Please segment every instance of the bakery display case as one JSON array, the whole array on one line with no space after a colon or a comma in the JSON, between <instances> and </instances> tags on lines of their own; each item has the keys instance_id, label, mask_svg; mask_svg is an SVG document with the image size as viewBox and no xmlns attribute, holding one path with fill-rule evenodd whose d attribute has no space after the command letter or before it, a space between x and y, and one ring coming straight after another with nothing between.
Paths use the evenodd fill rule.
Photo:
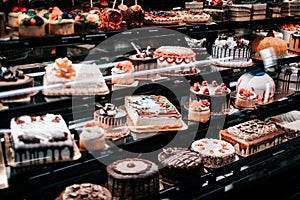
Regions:
<instances>
[{"instance_id":1,"label":"bakery display case","mask_svg":"<svg viewBox=\"0 0 300 200\"><path fill-rule=\"evenodd\" d=\"M159 15L163 18L177 12L175 22L149 23L127 26L122 21L119 28L109 29L101 27L96 31L65 34L47 34L41 37L22 37L16 33L16 28L8 27L0 41L1 77L5 82L7 77L21 79L21 86L15 84L11 90L1 90L0 97L0 165L0 197L4 199L59 199L69 195L74 197L96 195L98 199L115 197L133 199L137 196L141 199L214 199L231 198L243 194L253 199L258 191L266 193L263 197L286 199L299 197L298 172L300 156L299 115L299 55L297 49L286 49L287 55L280 54L275 60L260 54L251 55L246 44L265 33L280 34L280 27L286 24L297 24L300 16L282 16L275 18L270 13L262 19L254 19L251 8L248 15L236 20L240 10L235 6L222 6L221 11L232 12L229 19L184 23L178 19L185 9L173 10L166 9L173 3L161 2L160 10L150 3L142 1L147 17ZM236 41L238 50L227 54L228 43L220 48L216 47L216 39ZM203 5L212 16L221 14L215 10L220 5ZM256 12L261 13L261 7L257 6ZM22 82L24 76L32 79ZM177 163L168 163L173 158Z\"/></svg>"}]
</instances>

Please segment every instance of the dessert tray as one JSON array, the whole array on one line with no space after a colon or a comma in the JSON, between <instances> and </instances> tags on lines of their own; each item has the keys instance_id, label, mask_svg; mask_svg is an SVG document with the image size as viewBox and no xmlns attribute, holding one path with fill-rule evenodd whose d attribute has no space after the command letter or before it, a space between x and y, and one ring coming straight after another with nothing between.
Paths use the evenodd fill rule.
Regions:
<instances>
[{"instance_id":1,"label":"dessert tray","mask_svg":"<svg viewBox=\"0 0 300 200\"><path fill-rule=\"evenodd\" d=\"M5 153L6 156L7 164L12 167L20 167L36 165L45 164L50 164L60 162L73 161L78 160L82 156L78 147L74 140L73 141L73 145L74 147L73 152L74 150L74 155L72 159L66 159L56 160L54 161L46 160L44 162L44 158L40 158L33 160L27 160L23 162L15 162L13 159L15 153L12 147L12 142L10 137L8 133L4 133L5 147L6 150Z\"/></svg>"}]
</instances>

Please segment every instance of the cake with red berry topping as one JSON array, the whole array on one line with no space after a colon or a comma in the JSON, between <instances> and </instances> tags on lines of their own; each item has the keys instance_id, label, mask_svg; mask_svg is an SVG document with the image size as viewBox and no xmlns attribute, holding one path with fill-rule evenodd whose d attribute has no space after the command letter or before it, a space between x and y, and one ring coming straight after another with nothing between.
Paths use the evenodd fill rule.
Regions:
<instances>
[{"instance_id":1,"label":"cake with red berry topping","mask_svg":"<svg viewBox=\"0 0 300 200\"><path fill-rule=\"evenodd\" d=\"M172 68L163 73L182 75L187 75L194 74L198 72L198 68L193 64L196 60L196 53L191 49L186 47L176 46L161 46L154 51L154 54L157 58L157 67L159 68L163 68L170 67Z\"/></svg>"},{"instance_id":2,"label":"cake with red berry topping","mask_svg":"<svg viewBox=\"0 0 300 200\"><path fill-rule=\"evenodd\" d=\"M198 100L192 100L189 105L188 116L188 120L197 121L204 123L208 121L210 118L210 104L208 100L206 99L202 99Z\"/></svg>"},{"instance_id":3,"label":"cake with red berry topping","mask_svg":"<svg viewBox=\"0 0 300 200\"><path fill-rule=\"evenodd\" d=\"M243 88L242 88L237 92L235 102L235 106L241 108L251 108L255 107L255 106L257 102L257 96L255 92L252 89L250 90Z\"/></svg>"},{"instance_id":4,"label":"cake with red berry topping","mask_svg":"<svg viewBox=\"0 0 300 200\"><path fill-rule=\"evenodd\" d=\"M129 85L134 83L134 76L133 71L134 73L134 67L131 61L124 61L116 64L111 70L111 83L114 84Z\"/></svg>"},{"instance_id":5,"label":"cake with red berry topping","mask_svg":"<svg viewBox=\"0 0 300 200\"><path fill-rule=\"evenodd\" d=\"M241 123L220 131L219 134L220 139L224 140L228 142L234 146L236 153L242 156L248 156L279 144L283 142L286 134L284 131L280 130L276 127L275 123L262 121L257 119Z\"/></svg>"},{"instance_id":6,"label":"cake with red berry topping","mask_svg":"<svg viewBox=\"0 0 300 200\"><path fill-rule=\"evenodd\" d=\"M149 126L149 128L165 129L172 128L180 128L183 126L182 121L182 116L177 109L166 97L159 95L134 95L130 96L125 96L125 106L127 113L129 119L134 126Z\"/></svg>"},{"instance_id":7,"label":"cake with red berry topping","mask_svg":"<svg viewBox=\"0 0 300 200\"><path fill-rule=\"evenodd\" d=\"M197 101L207 99L210 104L210 108L212 112L219 113L225 113L230 107L230 96L231 90L223 83L220 84L216 82L218 81L212 81L210 84L206 81L202 81L202 83L196 82L190 88L190 98L189 102Z\"/></svg>"},{"instance_id":8,"label":"cake with red berry topping","mask_svg":"<svg viewBox=\"0 0 300 200\"><path fill-rule=\"evenodd\" d=\"M266 73L262 71L263 72L257 72L253 71L251 72L247 72L245 73L238 79L236 87L236 92L238 93L242 88L254 92L256 95L257 103L262 104L271 103L274 98L275 91L276 89L274 80Z\"/></svg>"},{"instance_id":9,"label":"cake with red berry topping","mask_svg":"<svg viewBox=\"0 0 300 200\"><path fill-rule=\"evenodd\" d=\"M110 164L106 167L107 175L107 187L112 194L114 200L115 199L126 200L141 199L155 193L159 192L159 179L158 166L154 163L150 161L145 159L135 158L126 158L124 159L118 160Z\"/></svg>"},{"instance_id":10,"label":"cake with red berry topping","mask_svg":"<svg viewBox=\"0 0 300 200\"><path fill-rule=\"evenodd\" d=\"M236 160L236 155L234 147L229 143L225 141L217 139L209 138L202 138L204 139L197 140L192 143L190 149L193 151L199 152L203 159L204 166L208 168L218 168L233 162Z\"/></svg>"},{"instance_id":11,"label":"cake with red berry topping","mask_svg":"<svg viewBox=\"0 0 300 200\"><path fill-rule=\"evenodd\" d=\"M27 9L23 7L19 7L15 6L16 7L13 7L12 11L8 13L8 26L14 28L18 28L19 26L19 18Z\"/></svg>"}]
</instances>

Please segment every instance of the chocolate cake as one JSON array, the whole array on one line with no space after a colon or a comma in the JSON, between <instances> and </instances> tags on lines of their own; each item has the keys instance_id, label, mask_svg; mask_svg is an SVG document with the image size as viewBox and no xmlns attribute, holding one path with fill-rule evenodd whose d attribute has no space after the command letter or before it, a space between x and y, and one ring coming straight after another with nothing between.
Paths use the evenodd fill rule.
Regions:
<instances>
[{"instance_id":1,"label":"chocolate cake","mask_svg":"<svg viewBox=\"0 0 300 200\"><path fill-rule=\"evenodd\" d=\"M89 199L106 200L112 200L112 198L111 194L107 188L91 183L83 183L79 184L74 184L66 187L64 191L62 191L58 198L55 199L58 200L80 200L84 199L91 200Z\"/></svg>"},{"instance_id":2,"label":"chocolate cake","mask_svg":"<svg viewBox=\"0 0 300 200\"><path fill-rule=\"evenodd\" d=\"M183 181L187 181L191 179L201 175L204 173L204 169L202 157L199 153L191 151L185 148L168 148L163 150L163 152L159 153L158 158L160 165L159 173L163 182L167 182L169 184L176 184Z\"/></svg>"},{"instance_id":3,"label":"chocolate cake","mask_svg":"<svg viewBox=\"0 0 300 200\"><path fill-rule=\"evenodd\" d=\"M116 161L109 165L108 165L106 169L108 178L107 187L111 192L114 199L126 200L128 199L132 200L136 199L140 199L148 195L155 193L159 191L159 179L158 166L154 163L150 161L144 159L134 158L127 158L120 160Z\"/></svg>"},{"instance_id":4,"label":"chocolate cake","mask_svg":"<svg viewBox=\"0 0 300 200\"><path fill-rule=\"evenodd\" d=\"M258 119L254 119L228 128L220 131L219 135L221 139L226 141L230 143L234 146L237 153L242 156L248 156L281 143L282 143L285 135L284 131L278 129L274 123L270 122L265 122Z\"/></svg>"},{"instance_id":5,"label":"chocolate cake","mask_svg":"<svg viewBox=\"0 0 300 200\"><path fill-rule=\"evenodd\" d=\"M105 105L96 105L98 106L98 110L96 110L94 114L94 118L95 120L100 122L101 125L105 128L109 127L110 128L120 126L124 126L126 122L126 113L125 111L121 109L116 107L114 104L110 103L105 103Z\"/></svg>"}]
</instances>

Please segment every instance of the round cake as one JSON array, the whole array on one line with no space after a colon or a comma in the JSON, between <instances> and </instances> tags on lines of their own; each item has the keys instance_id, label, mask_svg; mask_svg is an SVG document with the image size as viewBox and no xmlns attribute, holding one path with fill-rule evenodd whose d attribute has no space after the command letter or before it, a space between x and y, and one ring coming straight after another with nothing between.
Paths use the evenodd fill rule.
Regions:
<instances>
[{"instance_id":1,"label":"round cake","mask_svg":"<svg viewBox=\"0 0 300 200\"><path fill-rule=\"evenodd\" d=\"M197 11L185 10L186 11L181 11L180 14L183 18L183 21L187 23L204 23L209 21L210 17L210 15L201 11Z\"/></svg>"},{"instance_id":2,"label":"round cake","mask_svg":"<svg viewBox=\"0 0 300 200\"><path fill-rule=\"evenodd\" d=\"M105 131L99 125L99 123L95 122L87 122L83 127L82 131L79 136L80 140L79 141L79 146L81 150L95 151L96 150L103 150L107 148L105 141Z\"/></svg>"},{"instance_id":3,"label":"round cake","mask_svg":"<svg viewBox=\"0 0 300 200\"><path fill-rule=\"evenodd\" d=\"M133 83L134 83L134 76L133 71L134 73L134 68L132 62L130 61L122 61L124 62L117 63L111 70L111 76L112 74L111 83L114 84L129 85Z\"/></svg>"},{"instance_id":4,"label":"round cake","mask_svg":"<svg viewBox=\"0 0 300 200\"><path fill-rule=\"evenodd\" d=\"M158 159L160 166L159 172L161 177L162 182L166 182L168 184L176 184L183 181L188 181L193 178L200 176L204 173L204 169L203 162L201 155L197 152L191 151L185 148L167 148L158 154Z\"/></svg>"},{"instance_id":5,"label":"round cake","mask_svg":"<svg viewBox=\"0 0 300 200\"><path fill-rule=\"evenodd\" d=\"M174 68L162 73L179 74L186 75L198 73L198 69L195 67L194 63L196 59L196 54L192 49L184 47L176 46L162 46L160 47L154 51L154 54L157 58L157 67L160 68L170 67L174 67ZM175 66L181 65L178 67Z\"/></svg>"},{"instance_id":6,"label":"round cake","mask_svg":"<svg viewBox=\"0 0 300 200\"><path fill-rule=\"evenodd\" d=\"M136 199L140 199L149 195L155 193L159 191L159 179L158 166L154 163L148 160L136 158L128 158L116 161L106 167L108 181L107 183L107 187L111 192L114 199L131 200Z\"/></svg>"},{"instance_id":7,"label":"round cake","mask_svg":"<svg viewBox=\"0 0 300 200\"><path fill-rule=\"evenodd\" d=\"M300 90L299 85L297 89L297 80L300 73L300 62L298 63L293 63L287 64L282 67L280 72L279 75L278 84L278 88L295 90L298 91ZM286 76L288 77L290 74L290 79L286 78L284 77Z\"/></svg>"},{"instance_id":8,"label":"round cake","mask_svg":"<svg viewBox=\"0 0 300 200\"><path fill-rule=\"evenodd\" d=\"M255 92L254 91L243 88L241 88L237 93L236 95L235 104L236 107L245 108L250 108L255 107L255 105L257 101L257 96Z\"/></svg>"},{"instance_id":9,"label":"round cake","mask_svg":"<svg viewBox=\"0 0 300 200\"><path fill-rule=\"evenodd\" d=\"M204 139L197 140L193 142L190 148L193 151L199 152L200 154L203 158L204 166L208 168L217 168L228 164L234 161L235 161L236 157L235 150L233 146L229 143L225 141L216 139L208 138L202 138Z\"/></svg>"},{"instance_id":10,"label":"round cake","mask_svg":"<svg viewBox=\"0 0 300 200\"><path fill-rule=\"evenodd\" d=\"M252 91L256 93L258 102L257 103L263 104L268 103L273 100L276 88L275 85L274 80L266 73L262 71L263 72L258 72L252 71L254 72L249 72L245 73L238 79L236 87L236 91L240 91L241 87L242 88Z\"/></svg>"},{"instance_id":11,"label":"round cake","mask_svg":"<svg viewBox=\"0 0 300 200\"><path fill-rule=\"evenodd\" d=\"M174 25L178 24L183 21L183 17L179 15L177 15L177 13L173 11L145 11L145 13L144 22L148 24L161 25Z\"/></svg>"},{"instance_id":12,"label":"round cake","mask_svg":"<svg viewBox=\"0 0 300 200\"><path fill-rule=\"evenodd\" d=\"M58 198L55 199L58 200L81 200L86 199L91 200L89 199L106 200L112 200L112 196L109 190L106 188L96 184L90 183L82 183L80 184L74 184L66 187L64 191L62 191Z\"/></svg>"},{"instance_id":13,"label":"round cake","mask_svg":"<svg viewBox=\"0 0 300 200\"><path fill-rule=\"evenodd\" d=\"M30 88L34 86L34 79L31 77L27 75L24 75L22 71L18 70L13 67L8 68L4 67L0 67L0 92L22 89L26 88ZM30 94L22 94L22 93L11 97L3 98L6 99L18 99L27 97Z\"/></svg>"},{"instance_id":14,"label":"round cake","mask_svg":"<svg viewBox=\"0 0 300 200\"><path fill-rule=\"evenodd\" d=\"M202 83L196 82L190 88L190 98L189 102L193 102L195 100L197 101L205 99L209 101L210 103L210 108L211 112L218 113L226 113L230 107L230 96L231 90L223 83L219 84L215 81L212 81L210 84L206 81L202 81Z\"/></svg>"},{"instance_id":15,"label":"round cake","mask_svg":"<svg viewBox=\"0 0 300 200\"><path fill-rule=\"evenodd\" d=\"M265 49L272 48L273 48L275 56L278 58L283 58L288 55L288 50L287 52L288 47L287 42L282 39L270 36L266 36L268 37L261 37L255 38L252 42L252 58L258 59L262 59L261 54L260 56L260 51Z\"/></svg>"},{"instance_id":16,"label":"round cake","mask_svg":"<svg viewBox=\"0 0 300 200\"><path fill-rule=\"evenodd\" d=\"M98 109L94 113L94 119L95 121L100 123L100 125L105 131L105 137L108 139L117 139L125 136L128 135L128 130L126 126L126 120L127 116L126 112L122 109L121 108L117 108L114 104L110 103L105 103L105 105L97 105Z\"/></svg>"},{"instance_id":17,"label":"round cake","mask_svg":"<svg viewBox=\"0 0 300 200\"><path fill-rule=\"evenodd\" d=\"M249 40L242 38L239 36L228 36L224 34L223 34L216 39L212 46L212 50L211 54L213 59L217 59L213 62L218 66L233 67L246 67L252 65L251 53L251 49L249 45Z\"/></svg>"},{"instance_id":18,"label":"round cake","mask_svg":"<svg viewBox=\"0 0 300 200\"><path fill-rule=\"evenodd\" d=\"M296 52L298 52L299 54L300 50L300 29L296 31L290 35L289 51L290 50Z\"/></svg>"},{"instance_id":19,"label":"round cake","mask_svg":"<svg viewBox=\"0 0 300 200\"><path fill-rule=\"evenodd\" d=\"M206 99L200 99L199 101L197 100L192 100L189 105L188 116L188 120L197 121L204 123L208 121L210 118L210 104L208 100Z\"/></svg>"}]
</instances>

